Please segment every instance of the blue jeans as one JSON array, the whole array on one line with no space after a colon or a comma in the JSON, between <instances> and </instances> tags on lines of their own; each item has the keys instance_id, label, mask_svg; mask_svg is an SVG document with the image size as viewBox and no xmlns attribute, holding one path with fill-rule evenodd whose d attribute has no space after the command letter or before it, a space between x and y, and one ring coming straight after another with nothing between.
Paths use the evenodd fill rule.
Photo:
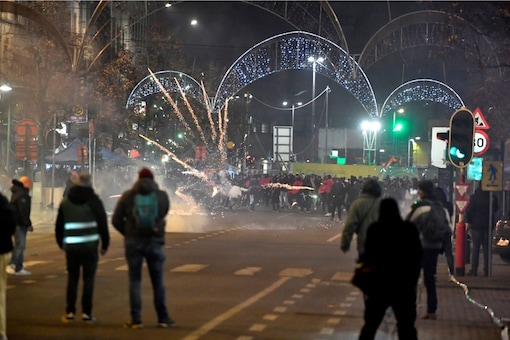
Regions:
<instances>
[{"instance_id":1,"label":"blue jeans","mask_svg":"<svg viewBox=\"0 0 510 340\"><path fill-rule=\"evenodd\" d=\"M427 296L427 313L432 314L436 312L438 303L437 298L436 286L437 266L438 257L439 253L439 249L432 249L424 248L423 251L422 264L423 272L424 284L426 288Z\"/></svg>"},{"instance_id":2,"label":"blue jeans","mask_svg":"<svg viewBox=\"0 0 510 340\"><path fill-rule=\"evenodd\" d=\"M24 257L24 252L26 248L26 243L28 228L20 226L16 226L14 237L14 246L10 263L15 265L15 271L19 271L23 269Z\"/></svg>"},{"instance_id":3,"label":"blue jeans","mask_svg":"<svg viewBox=\"0 0 510 340\"><path fill-rule=\"evenodd\" d=\"M142 265L144 259L146 260L153 289L153 299L154 305L158 318L158 322L169 322L170 318L166 306L166 296L163 275L163 267L165 259L162 245L150 240L138 241L126 242L125 247L125 253L128 265L129 273L129 286L130 304L131 322L136 323L141 323L141 311L142 307L141 292Z\"/></svg>"},{"instance_id":4,"label":"blue jeans","mask_svg":"<svg viewBox=\"0 0 510 340\"><path fill-rule=\"evenodd\" d=\"M98 261L98 249L79 245L66 250L66 258L68 275L68 279L66 295L66 313L76 313L76 309L75 305L77 297L80 274L81 269L83 268L83 289L81 302L82 308L82 312L91 316L93 303L93 296L95 277Z\"/></svg>"}]
</instances>

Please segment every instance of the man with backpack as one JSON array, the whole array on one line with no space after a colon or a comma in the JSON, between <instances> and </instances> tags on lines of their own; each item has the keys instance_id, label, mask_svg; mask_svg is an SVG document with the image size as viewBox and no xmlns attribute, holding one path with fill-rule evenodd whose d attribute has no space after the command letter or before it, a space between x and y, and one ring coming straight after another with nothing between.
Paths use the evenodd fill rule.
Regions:
<instances>
[{"instance_id":1,"label":"man with backpack","mask_svg":"<svg viewBox=\"0 0 510 340\"><path fill-rule=\"evenodd\" d=\"M437 264L438 256L442 249L443 245L443 240L446 233L451 233L449 217L448 211L442 205L434 196L434 183L430 180L423 180L418 183L418 193L419 201L412 206L406 220L412 222L417 226L423 250L422 264L423 274L427 295L427 312L421 319L436 320L437 300L436 284Z\"/></svg>"},{"instance_id":2,"label":"man with backpack","mask_svg":"<svg viewBox=\"0 0 510 340\"><path fill-rule=\"evenodd\" d=\"M153 291L153 300L158 319L158 326L162 328L175 326L168 313L166 303L166 294L163 277L165 257L163 249L165 241L165 218L170 208L170 203L167 193L159 189L154 179L153 173L148 168L142 168L138 174L138 179L131 189L124 192L116 205L112 219L113 226L125 237L125 254L128 265L130 306L131 321L124 323L125 328L137 329L143 327L141 315L141 281L143 260L145 259L150 274Z\"/></svg>"}]
</instances>

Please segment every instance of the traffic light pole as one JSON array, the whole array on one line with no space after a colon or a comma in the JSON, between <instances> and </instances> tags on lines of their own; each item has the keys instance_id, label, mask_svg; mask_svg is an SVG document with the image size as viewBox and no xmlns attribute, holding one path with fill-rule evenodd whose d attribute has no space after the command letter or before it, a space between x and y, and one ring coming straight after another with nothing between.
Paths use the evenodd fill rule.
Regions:
<instances>
[{"instance_id":1,"label":"traffic light pole","mask_svg":"<svg viewBox=\"0 0 510 340\"><path fill-rule=\"evenodd\" d=\"M463 214L459 212L458 217L458 222L456 226L456 241L455 264L455 276L465 276L465 248L466 230L466 226L463 220ZM460 167L460 183L463 184L465 183L465 176L464 167Z\"/></svg>"}]
</instances>

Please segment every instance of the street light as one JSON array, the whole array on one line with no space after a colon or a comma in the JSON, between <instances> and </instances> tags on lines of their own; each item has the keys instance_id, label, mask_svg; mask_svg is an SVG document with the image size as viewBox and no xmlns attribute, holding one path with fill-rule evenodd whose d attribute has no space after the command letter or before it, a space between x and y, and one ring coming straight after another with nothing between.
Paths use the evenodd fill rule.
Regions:
<instances>
[{"instance_id":1,"label":"street light","mask_svg":"<svg viewBox=\"0 0 510 340\"><path fill-rule=\"evenodd\" d=\"M291 109L292 114L291 123L291 130L292 134L290 144L291 149L291 153L293 153L293 143L294 137L293 139L294 133L294 124L295 114L295 110L296 104L299 108L304 103L300 102L296 102L298 103L293 103ZM288 106L290 104L286 101L285 101L281 104L284 106Z\"/></svg>"},{"instance_id":2,"label":"street light","mask_svg":"<svg viewBox=\"0 0 510 340\"><path fill-rule=\"evenodd\" d=\"M316 64L324 62L325 58L321 57L319 57L310 56L307 60L312 63L312 123L311 128L312 126L312 132L315 131L315 92L316 84L315 86L316 80Z\"/></svg>"},{"instance_id":3,"label":"street light","mask_svg":"<svg viewBox=\"0 0 510 340\"><path fill-rule=\"evenodd\" d=\"M11 100L9 95L8 97L8 115L7 128L6 149L6 170L7 174L9 174L10 164L10 154L11 132ZM6 93L11 91L12 87L7 84L2 84L0 87L0 91Z\"/></svg>"},{"instance_id":4,"label":"street light","mask_svg":"<svg viewBox=\"0 0 510 340\"><path fill-rule=\"evenodd\" d=\"M414 147L417 141L421 139L421 137L417 136L417 137L408 139L408 143L407 148L408 148L407 165L408 168L411 167L411 153L413 156L413 161L414 159Z\"/></svg>"},{"instance_id":5,"label":"street light","mask_svg":"<svg viewBox=\"0 0 510 340\"><path fill-rule=\"evenodd\" d=\"M363 121L361 124L362 133L364 138L363 147L363 152L364 152L363 156L364 162L366 159L367 165L375 164L376 160L376 141L377 133L380 129L380 122L375 120L370 121ZM373 161L372 163L371 156L373 152Z\"/></svg>"},{"instance_id":6,"label":"street light","mask_svg":"<svg viewBox=\"0 0 510 340\"><path fill-rule=\"evenodd\" d=\"M396 132L401 132L403 128L402 124L396 124L396 115L397 113L402 114L406 111L402 108L399 109L393 112L393 122L392 127L393 147L393 152L395 156L398 154L398 142Z\"/></svg>"}]
</instances>

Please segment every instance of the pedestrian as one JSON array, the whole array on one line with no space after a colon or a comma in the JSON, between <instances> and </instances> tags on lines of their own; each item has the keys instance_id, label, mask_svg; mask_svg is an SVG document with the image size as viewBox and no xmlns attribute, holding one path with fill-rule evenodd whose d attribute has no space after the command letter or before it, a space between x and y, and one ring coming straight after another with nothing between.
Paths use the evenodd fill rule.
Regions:
<instances>
[{"instance_id":1,"label":"pedestrian","mask_svg":"<svg viewBox=\"0 0 510 340\"><path fill-rule=\"evenodd\" d=\"M345 199L346 191L345 186L343 182L340 178L335 178L334 183L331 189L331 221L333 221L335 216L335 211L338 211L338 218L341 222L342 218L342 211Z\"/></svg>"},{"instance_id":2,"label":"pedestrian","mask_svg":"<svg viewBox=\"0 0 510 340\"><path fill-rule=\"evenodd\" d=\"M30 218L31 210L31 197L29 192L32 188L33 182L26 176L22 176L19 180L13 179L12 181L10 205L13 212L16 223L16 228L14 234L14 246L11 258L10 263L6 268L7 274L20 275L31 275L31 272L24 268L24 254L27 242L27 232L33 232L33 226Z\"/></svg>"},{"instance_id":3,"label":"pedestrian","mask_svg":"<svg viewBox=\"0 0 510 340\"><path fill-rule=\"evenodd\" d=\"M398 338L402 340L412 340L417 339L417 333L415 325L416 317L416 307L417 285L421 267L422 249L417 228L413 223L402 221L397 201L392 198L385 198L380 202L379 220L368 227L365 246L365 251L360 258L360 261L374 267L375 274L372 280L376 283L370 291L365 294L365 306L364 317L365 323L361 330L359 340L370 340L374 339L378 328L384 317L387 308L391 307L397 321Z\"/></svg>"},{"instance_id":4,"label":"pedestrian","mask_svg":"<svg viewBox=\"0 0 510 340\"><path fill-rule=\"evenodd\" d=\"M92 188L91 178L89 174L81 173L76 183L70 189L67 195L60 203L55 226L55 235L58 246L65 251L68 276L66 295L66 309L65 314L62 318L62 322L71 322L75 320L76 310L76 302L81 271L83 272L82 311L82 320L88 322L97 321L92 313L94 286L98 262L98 250L103 256L107 252L110 240L106 211L101 200Z\"/></svg>"},{"instance_id":5,"label":"pedestrian","mask_svg":"<svg viewBox=\"0 0 510 340\"><path fill-rule=\"evenodd\" d=\"M0 229L0 268L6 267L9 261L13 247L12 237L16 228L16 222L7 198L2 194L0 192L0 217L2 221L2 226ZM7 340L6 329L6 299L7 277L6 271L2 271L0 274L0 340Z\"/></svg>"},{"instance_id":6,"label":"pedestrian","mask_svg":"<svg viewBox=\"0 0 510 340\"><path fill-rule=\"evenodd\" d=\"M68 195L70 188L79 182L79 175L76 171L72 170L70 176L67 181L66 181L64 190L63 195L65 197Z\"/></svg>"},{"instance_id":7,"label":"pedestrian","mask_svg":"<svg viewBox=\"0 0 510 340\"><path fill-rule=\"evenodd\" d=\"M466 274L472 276L477 276L477 274L479 263L480 247L482 248L484 260L483 265L483 270L484 276L488 276L489 254L488 248L489 244L488 238L489 236L489 227L494 226L493 222L489 220L490 212L490 191L483 191L480 186L475 191L475 193L470 197L470 201L465 213L466 221L467 225L470 230L473 248L472 249L471 270ZM498 200L493 196L492 207L493 217L498 209Z\"/></svg>"},{"instance_id":8,"label":"pedestrian","mask_svg":"<svg viewBox=\"0 0 510 340\"><path fill-rule=\"evenodd\" d=\"M130 310L131 320L123 325L127 328L137 329L143 327L141 313L142 304L141 293L142 263L145 258L150 275L153 291L153 300L158 319L158 325L163 328L170 327L175 324L168 314L166 303L166 295L163 276L165 257L163 249L165 241L165 218L170 208L170 203L167 193L159 189L152 172L148 168L143 168L139 171L138 178L132 188L124 192L116 205L112 219L113 226L124 236L125 254L128 265ZM148 222L144 216L143 220L134 210L138 210L138 202L145 201L150 196L155 201L150 204L155 206L151 211L151 218Z\"/></svg>"},{"instance_id":9,"label":"pedestrian","mask_svg":"<svg viewBox=\"0 0 510 340\"><path fill-rule=\"evenodd\" d=\"M423 272L424 284L426 288L427 296L427 313L421 319L436 320L436 312L438 303L437 298L436 285L437 263L439 253L443 246L444 236L440 238L432 240L425 237L424 231L427 226L427 221L428 213L432 211L432 205L436 200L434 194L434 183L430 180L421 180L418 184L418 195L419 199L412 207L406 218L406 220L414 223L417 227L420 234L421 243L423 248L422 266ZM443 208L444 212L444 218L449 224L449 216L446 208Z\"/></svg>"},{"instance_id":10,"label":"pedestrian","mask_svg":"<svg viewBox=\"0 0 510 340\"><path fill-rule=\"evenodd\" d=\"M367 230L370 225L378 220L380 199L382 192L381 187L377 180L371 178L366 180L358 197L352 204L349 209L347 219L342 233L340 249L345 253L345 252L349 251L351 242L354 234L357 234L357 242L358 258L362 255L364 251L366 235Z\"/></svg>"},{"instance_id":11,"label":"pedestrian","mask_svg":"<svg viewBox=\"0 0 510 340\"><path fill-rule=\"evenodd\" d=\"M443 242L442 250L444 253L446 259L449 272L449 275L454 275L454 267L455 269L454 261L452 241L453 229L451 229L452 233L446 233ZM435 187L434 191L434 195L439 202L446 208L451 222L453 215L453 206L452 202L448 201L446 195L444 191L441 187Z\"/></svg>"}]
</instances>

